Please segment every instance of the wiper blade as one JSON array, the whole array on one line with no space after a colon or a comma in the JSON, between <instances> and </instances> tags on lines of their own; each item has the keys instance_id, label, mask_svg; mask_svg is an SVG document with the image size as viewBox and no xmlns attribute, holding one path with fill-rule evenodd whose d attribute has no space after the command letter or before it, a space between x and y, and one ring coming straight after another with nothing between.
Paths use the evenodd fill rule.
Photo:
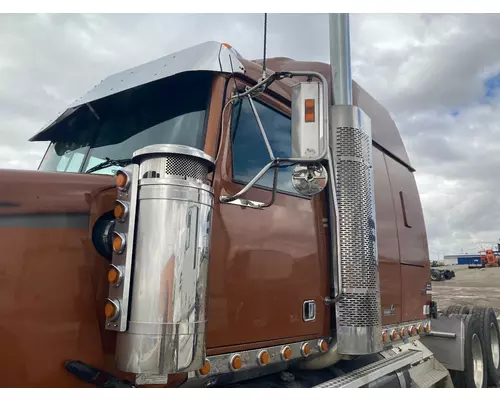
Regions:
<instances>
[{"instance_id":1,"label":"wiper blade","mask_svg":"<svg viewBox=\"0 0 500 400\"><path fill-rule=\"evenodd\" d=\"M106 156L106 161L103 162L93 167L86 171L86 173L92 173L110 166L117 166L124 167L132 163L132 159L126 158L128 159L122 159L114 160L107 157Z\"/></svg>"}]
</instances>

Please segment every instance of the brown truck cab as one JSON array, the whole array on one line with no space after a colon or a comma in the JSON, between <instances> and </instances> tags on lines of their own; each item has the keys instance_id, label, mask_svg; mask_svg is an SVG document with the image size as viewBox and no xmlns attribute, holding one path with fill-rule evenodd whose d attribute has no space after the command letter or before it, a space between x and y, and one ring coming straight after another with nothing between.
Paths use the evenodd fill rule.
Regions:
<instances>
[{"instance_id":1,"label":"brown truck cab","mask_svg":"<svg viewBox=\"0 0 500 400\"><path fill-rule=\"evenodd\" d=\"M91 386L195 386L268 385L285 370L294 372L303 386L314 386L338 377L327 367L344 364L343 373L386 359L369 357L402 346L404 355L396 355L401 366L410 366L416 355L405 350L431 332L430 266L425 226L413 169L399 133L388 112L354 81L352 88L353 106L335 106L329 64L270 58L263 78L261 62L245 60L229 45L207 42L106 78L30 139L51 142L37 171L0 171L0 229L3 256L0 262L0 386L63 387ZM354 368L353 360L368 360Z\"/></svg>"}]
</instances>

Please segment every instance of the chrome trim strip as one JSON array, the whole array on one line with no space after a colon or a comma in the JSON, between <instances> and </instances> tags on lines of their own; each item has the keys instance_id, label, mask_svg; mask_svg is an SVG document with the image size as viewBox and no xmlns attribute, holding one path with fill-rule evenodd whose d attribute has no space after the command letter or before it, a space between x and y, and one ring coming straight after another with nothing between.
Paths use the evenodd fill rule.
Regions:
<instances>
[{"instance_id":1,"label":"chrome trim strip","mask_svg":"<svg viewBox=\"0 0 500 400\"><path fill-rule=\"evenodd\" d=\"M212 367L208 375L201 376L196 372L191 372L188 376L189 386L204 386L215 379L219 376L230 373L236 374L262 368L267 368L270 366L285 365L291 361L308 358L321 354L319 347L320 340L323 339L330 343L332 338L319 338L297 342L249 350L210 356L206 357ZM230 361L235 355L239 355L243 362L243 367L236 372L233 372L230 367ZM267 351L270 356L269 364L261 365L259 361L259 356L263 351ZM292 355L289 361L282 361L282 352L286 347L290 347L292 351ZM309 344L311 351L308 356L303 356L302 349L305 344Z\"/></svg>"},{"instance_id":2,"label":"chrome trim strip","mask_svg":"<svg viewBox=\"0 0 500 400\"><path fill-rule=\"evenodd\" d=\"M401 330L406 327L409 331L412 326L418 327L419 326L424 326L431 323L430 319L424 319L426 320L411 321L403 323L396 324L383 326L382 329L381 335L385 332L392 333L390 332L396 331L400 334L400 339L396 340L388 340L387 342L383 342L384 349L403 344L405 341L411 342L419 339L420 337L429 335L424 332L415 334L416 335L411 336L409 332L405 339L401 337Z\"/></svg>"}]
</instances>

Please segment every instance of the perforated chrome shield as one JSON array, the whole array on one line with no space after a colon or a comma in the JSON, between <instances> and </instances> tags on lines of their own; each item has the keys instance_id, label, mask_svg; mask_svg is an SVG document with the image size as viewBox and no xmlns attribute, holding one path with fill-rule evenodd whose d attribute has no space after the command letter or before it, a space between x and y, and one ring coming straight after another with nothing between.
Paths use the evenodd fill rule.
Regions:
<instances>
[{"instance_id":1,"label":"perforated chrome shield","mask_svg":"<svg viewBox=\"0 0 500 400\"><path fill-rule=\"evenodd\" d=\"M331 118L333 137L331 141L333 148L336 176L336 184L339 220L339 261L342 274L342 296L336 307L338 345L340 354L361 355L375 353L382 350L380 298L377 246L376 237L374 194L373 190L371 126L369 118L359 108L352 106L333 106Z\"/></svg>"}]
</instances>

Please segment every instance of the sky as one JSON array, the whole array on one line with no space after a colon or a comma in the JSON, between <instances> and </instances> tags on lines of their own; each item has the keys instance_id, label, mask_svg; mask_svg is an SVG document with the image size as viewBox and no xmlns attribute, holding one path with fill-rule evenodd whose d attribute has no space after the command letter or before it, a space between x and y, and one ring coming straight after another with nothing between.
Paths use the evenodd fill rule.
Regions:
<instances>
[{"instance_id":1,"label":"sky","mask_svg":"<svg viewBox=\"0 0 500 400\"><path fill-rule=\"evenodd\" d=\"M430 255L432 259L451 253L476 252L482 246L490 246L500 238L500 213L498 176L500 167L500 94L500 14L351 14L351 46L353 78L390 111L400 131L416 175L428 233ZM37 169L48 143L31 143L27 140L69 105L108 75L208 40L228 42L246 59L262 59L263 14L0 14L0 168ZM267 57L283 56L306 61L329 61L328 14L268 14Z\"/></svg>"}]
</instances>

